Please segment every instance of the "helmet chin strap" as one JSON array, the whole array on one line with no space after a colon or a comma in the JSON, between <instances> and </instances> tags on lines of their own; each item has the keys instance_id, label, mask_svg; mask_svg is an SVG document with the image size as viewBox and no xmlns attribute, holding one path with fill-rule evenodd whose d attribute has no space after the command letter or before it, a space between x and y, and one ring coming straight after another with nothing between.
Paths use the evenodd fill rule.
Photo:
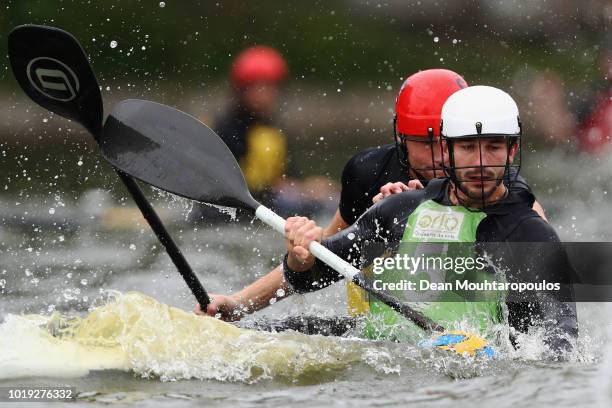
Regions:
<instances>
[{"instance_id":1,"label":"helmet chin strap","mask_svg":"<svg viewBox=\"0 0 612 408\"><path fill-rule=\"evenodd\" d=\"M397 114L395 114L393 118L393 130L396 152L401 168L407 171L410 169L410 164L408 158L408 154L407 149L404 142L398 134L396 129L397 123Z\"/></svg>"},{"instance_id":2,"label":"helmet chin strap","mask_svg":"<svg viewBox=\"0 0 612 408\"><path fill-rule=\"evenodd\" d=\"M420 171L414 168L411 164L409 158L408 149L402 135L398 135L396 127L397 121L397 115L394 115L394 122L393 127L395 144L399 162L401 167L408 172L412 172L421 183L425 186L429 181L429 179L423 175ZM430 142L430 146L432 162L432 170L434 173L434 179L436 176L436 172L433 142L433 128L428 128L428 135Z\"/></svg>"}]
</instances>

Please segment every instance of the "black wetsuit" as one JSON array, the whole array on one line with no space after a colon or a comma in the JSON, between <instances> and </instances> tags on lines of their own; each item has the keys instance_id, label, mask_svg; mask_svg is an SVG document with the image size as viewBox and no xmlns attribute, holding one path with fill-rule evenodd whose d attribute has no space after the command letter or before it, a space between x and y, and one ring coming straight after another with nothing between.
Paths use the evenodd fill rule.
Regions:
<instances>
[{"instance_id":1,"label":"black wetsuit","mask_svg":"<svg viewBox=\"0 0 612 408\"><path fill-rule=\"evenodd\" d=\"M407 171L400 166L394 143L372 148L359 152L350 159L345 166L342 175L342 188L339 209L340 214L346 223L351 225L365 212L372 206L372 198L379 193L381 187L390 182L402 182L406 184L411 179ZM528 185L521 176L517 176L515 168L510 168L509 177L505 182L507 186L511 184L513 188L528 189ZM510 184L510 180L515 181Z\"/></svg>"},{"instance_id":2,"label":"black wetsuit","mask_svg":"<svg viewBox=\"0 0 612 408\"><path fill-rule=\"evenodd\" d=\"M356 223L322 242L327 248L360 269L370 264L374 256L380 256L385 249L395 253L403 236L409 215L422 203L430 199L442 205L451 205L448 194L449 179L435 179L424 189L405 192L391 196L373 206L358 219ZM511 189L506 198L495 205L483 210L487 215L478 226L476 233L476 243L488 243L533 242L552 243L560 241L553 228L531 209L535 198L527 189ZM542 322L552 337L547 341L555 348L567 348L568 343L563 337L567 335L573 337L577 335L577 316L574 302L545 297L536 302L508 302L508 322L519 331L526 331L528 327ZM342 278L339 274L317 259L315 265L308 271L299 273L285 270L285 276L296 292L308 292L320 289ZM514 265L527 265L523 270L528 270L530 260L542 260L536 270L540 279L556 282L567 282L569 278L564 276L559 277L557 265L547 264L535 254L522 252L515 254ZM366 253L364 246L379 243L382 249L379 254ZM535 249L537 245L528 245Z\"/></svg>"}]
</instances>

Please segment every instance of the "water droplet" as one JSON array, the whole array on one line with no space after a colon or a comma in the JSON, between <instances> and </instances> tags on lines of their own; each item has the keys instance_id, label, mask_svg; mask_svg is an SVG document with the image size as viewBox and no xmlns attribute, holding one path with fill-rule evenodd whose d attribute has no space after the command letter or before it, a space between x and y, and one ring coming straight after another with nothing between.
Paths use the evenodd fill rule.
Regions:
<instances>
[{"instance_id":1,"label":"water droplet","mask_svg":"<svg viewBox=\"0 0 612 408\"><path fill-rule=\"evenodd\" d=\"M63 297L66 301L68 301L76 299L76 298L70 289L67 289L62 293Z\"/></svg>"},{"instance_id":2,"label":"water droplet","mask_svg":"<svg viewBox=\"0 0 612 408\"><path fill-rule=\"evenodd\" d=\"M280 298L280 297L284 297L285 295L285 291L281 288L276 291L276 296Z\"/></svg>"},{"instance_id":3,"label":"water droplet","mask_svg":"<svg viewBox=\"0 0 612 408\"><path fill-rule=\"evenodd\" d=\"M112 48L116 48L118 44L118 42L114 40L113 39L110 43L110 47Z\"/></svg>"},{"instance_id":4,"label":"water droplet","mask_svg":"<svg viewBox=\"0 0 612 408\"><path fill-rule=\"evenodd\" d=\"M136 248L135 244L130 244L129 247L129 249L133 251L137 249Z\"/></svg>"},{"instance_id":5,"label":"water droplet","mask_svg":"<svg viewBox=\"0 0 612 408\"><path fill-rule=\"evenodd\" d=\"M83 164L83 162L80 158L79 161L77 163L78 166L82 166Z\"/></svg>"},{"instance_id":6,"label":"water droplet","mask_svg":"<svg viewBox=\"0 0 612 408\"><path fill-rule=\"evenodd\" d=\"M349 240L353 240L355 238L355 234L351 232L351 233L348 234L347 237Z\"/></svg>"},{"instance_id":7,"label":"water droplet","mask_svg":"<svg viewBox=\"0 0 612 408\"><path fill-rule=\"evenodd\" d=\"M435 43L439 42L439 36L438 38L437 36L433 38L433 40Z\"/></svg>"},{"instance_id":8,"label":"water droplet","mask_svg":"<svg viewBox=\"0 0 612 408\"><path fill-rule=\"evenodd\" d=\"M49 214L55 214L55 208L51 208L48 210Z\"/></svg>"},{"instance_id":9,"label":"water droplet","mask_svg":"<svg viewBox=\"0 0 612 408\"><path fill-rule=\"evenodd\" d=\"M167 4L163 1L162 0L159 4L160 9L161 8L164 8L166 5Z\"/></svg>"}]
</instances>

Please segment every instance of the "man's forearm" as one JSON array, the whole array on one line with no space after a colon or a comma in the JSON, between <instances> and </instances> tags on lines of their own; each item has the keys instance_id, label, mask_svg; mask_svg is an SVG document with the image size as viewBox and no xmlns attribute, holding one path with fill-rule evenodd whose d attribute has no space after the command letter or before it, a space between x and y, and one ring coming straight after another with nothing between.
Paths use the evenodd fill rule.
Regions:
<instances>
[{"instance_id":1,"label":"man's forearm","mask_svg":"<svg viewBox=\"0 0 612 408\"><path fill-rule=\"evenodd\" d=\"M264 308L269 305L288 296L293 292L290 286L286 281L282 270L282 266L280 265L270 272L242 290L232 295L235 300L242 304L246 313L252 313Z\"/></svg>"},{"instance_id":2,"label":"man's forearm","mask_svg":"<svg viewBox=\"0 0 612 408\"><path fill-rule=\"evenodd\" d=\"M329 225L324 229L323 234L323 239L327 238L348 227L349 226L346 222L342 217L339 210L337 210Z\"/></svg>"},{"instance_id":3,"label":"man's forearm","mask_svg":"<svg viewBox=\"0 0 612 408\"><path fill-rule=\"evenodd\" d=\"M262 309L273 303L290 295L294 292L290 284L286 281L281 264L273 270L250 285L230 296L236 301L241 304L243 311L249 314ZM337 211L329 226L325 229L324 236L334 235L334 234L348 226ZM296 268L293 270L301 270L306 269L304 265L299 263L293 264L296 260L290 259L289 264Z\"/></svg>"}]
</instances>

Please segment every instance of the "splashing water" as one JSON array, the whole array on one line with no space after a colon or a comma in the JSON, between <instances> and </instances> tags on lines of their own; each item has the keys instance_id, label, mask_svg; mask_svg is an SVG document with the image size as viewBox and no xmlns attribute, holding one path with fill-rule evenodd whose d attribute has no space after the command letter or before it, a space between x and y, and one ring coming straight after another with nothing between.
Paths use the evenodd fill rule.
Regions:
<instances>
[{"instance_id":1,"label":"splashing water","mask_svg":"<svg viewBox=\"0 0 612 408\"><path fill-rule=\"evenodd\" d=\"M381 374L397 376L412 372L454 378L468 378L520 368L526 361L536 359L541 351L537 344L538 335L525 337L522 342L528 346L521 351L500 353L499 357L491 361L463 357L439 350L425 350L411 345L335 337L309 336L293 332L271 333L243 329L209 317L201 317L158 302L152 298L137 292L122 293L112 291L103 305L94 308L84 318L65 316L55 313L49 316L35 315L8 315L0 328L0 380L30 377L82 377L95 370L122 370L143 378L158 378L163 381L187 379L212 379L222 381L254 383L266 378L305 384L331 381L355 366L365 366Z\"/></svg>"},{"instance_id":2,"label":"splashing water","mask_svg":"<svg viewBox=\"0 0 612 408\"><path fill-rule=\"evenodd\" d=\"M86 375L90 370L114 369L133 372L143 377L158 377L163 380L171 380L192 378L250 382L273 377L299 379L313 373L328 372L343 368L360 359L362 346L358 342L290 333L276 334L245 330L209 317L200 317L160 303L140 293L131 292L126 294L115 293L111 302L94 310L84 318L67 318L55 314L48 317L35 315L25 316L9 315L0 329L0 366L4 367L0 378L13 378L48 375L69 377Z\"/></svg>"}]
</instances>

